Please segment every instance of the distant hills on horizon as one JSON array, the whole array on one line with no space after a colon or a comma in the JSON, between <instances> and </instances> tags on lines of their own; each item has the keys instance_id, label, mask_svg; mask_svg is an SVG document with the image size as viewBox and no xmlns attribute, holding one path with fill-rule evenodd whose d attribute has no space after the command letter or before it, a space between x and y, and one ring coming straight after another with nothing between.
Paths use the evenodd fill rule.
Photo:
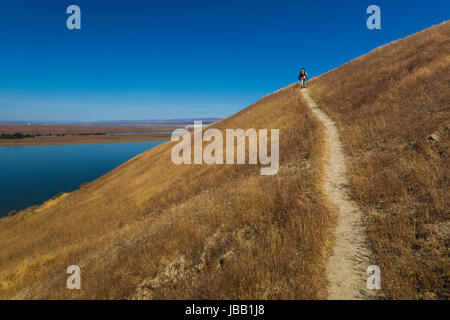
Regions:
<instances>
[{"instance_id":1,"label":"distant hills on horizon","mask_svg":"<svg viewBox=\"0 0 450 320\"><path fill-rule=\"evenodd\" d=\"M189 124L195 121L201 121L205 123L211 123L222 120L222 118L183 118L179 119L163 119L141 120L130 120L92 121L6 121L0 120L0 124L36 124L40 125L51 124L75 124L108 125L130 125L134 124L138 125L149 124L159 125L170 124Z\"/></svg>"}]
</instances>

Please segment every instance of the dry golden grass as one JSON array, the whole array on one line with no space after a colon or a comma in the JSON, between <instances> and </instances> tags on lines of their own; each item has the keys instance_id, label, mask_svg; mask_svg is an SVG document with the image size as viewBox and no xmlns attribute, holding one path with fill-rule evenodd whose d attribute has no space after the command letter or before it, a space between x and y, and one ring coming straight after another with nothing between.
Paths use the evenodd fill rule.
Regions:
<instances>
[{"instance_id":1,"label":"dry golden grass","mask_svg":"<svg viewBox=\"0 0 450 320\"><path fill-rule=\"evenodd\" d=\"M449 204L450 101L450 21L442 24L380 48L341 67L313 80L310 88L313 98L337 122L342 139L350 156L349 172L353 194L366 213L365 220L371 241L379 260L382 274L382 297L396 299L449 299L450 264L449 255Z\"/></svg>"},{"instance_id":2,"label":"dry golden grass","mask_svg":"<svg viewBox=\"0 0 450 320\"><path fill-rule=\"evenodd\" d=\"M327 203L321 187L325 152L323 129L306 106L296 87L289 87L265 98L237 114L214 125L222 131L226 128L280 128L280 171L275 176L260 176L259 166L241 165L174 165L169 157L174 143L166 143L136 157L106 175L74 192L45 204L39 208L32 208L0 220L0 298L46 298L119 299L123 298L178 299L182 298L229 299L259 298L266 299L325 299L327 283L324 271L335 218ZM81 266L82 290L66 290L66 268L73 264Z\"/></svg>"}]
</instances>

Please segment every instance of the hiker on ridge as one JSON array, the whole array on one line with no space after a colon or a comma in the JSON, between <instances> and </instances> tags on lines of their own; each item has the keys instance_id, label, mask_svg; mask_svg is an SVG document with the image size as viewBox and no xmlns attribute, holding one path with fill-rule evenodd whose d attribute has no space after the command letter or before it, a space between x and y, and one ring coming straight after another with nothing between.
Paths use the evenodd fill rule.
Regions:
<instances>
[{"instance_id":1,"label":"hiker on ridge","mask_svg":"<svg viewBox=\"0 0 450 320\"><path fill-rule=\"evenodd\" d=\"M308 76L306 72L305 68L302 68L298 77L299 82L300 80L301 88L306 88L306 83Z\"/></svg>"}]
</instances>

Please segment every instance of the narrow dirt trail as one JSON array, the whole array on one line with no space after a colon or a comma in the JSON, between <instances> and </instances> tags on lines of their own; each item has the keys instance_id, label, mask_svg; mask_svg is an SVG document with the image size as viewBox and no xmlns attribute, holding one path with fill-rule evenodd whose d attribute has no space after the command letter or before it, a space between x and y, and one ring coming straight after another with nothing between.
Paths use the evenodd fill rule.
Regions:
<instances>
[{"instance_id":1,"label":"narrow dirt trail","mask_svg":"<svg viewBox=\"0 0 450 320\"><path fill-rule=\"evenodd\" d=\"M319 107L309 95L307 89L302 89L302 94L310 108L326 128L328 151L328 159L326 167L326 179L324 187L327 196L332 204L338 208L337 226L335 232L335 244L327 268L327 274L329 282L328 299L334 300L339 299L372 299L376 296L373 291L367 290L366 281L369 276L366 271L371 259L372 253L367 244L367 239L362 220L362 213L355 201L351 200L349 194L348 181L346 173L346 161L336 125Z\"/></svg>"}]
</instances>

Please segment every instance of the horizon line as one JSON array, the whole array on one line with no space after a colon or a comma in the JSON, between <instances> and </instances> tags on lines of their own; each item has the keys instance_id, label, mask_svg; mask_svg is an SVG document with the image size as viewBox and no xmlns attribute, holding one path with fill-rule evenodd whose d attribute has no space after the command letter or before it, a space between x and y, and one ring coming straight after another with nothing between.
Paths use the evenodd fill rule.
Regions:
<instances>
[{"instance_id":1,"label":"horizon line","mask_svg":"<svg viewBox=\"0 0 450 320\"><path fill-rule=\"evenodd\" d=\"M150 123L173 122L198 121L217 121L222 120L225 118L211 117L201 117L197 118L179 118L159 119L125 120L127 119L115 120L94 120L90 121L84 120L0 120L0 124L15 124L20 123L29 124L42 124L46 123L48 124L52 123L54 124L58 123L65 124L100 124L98 123L104 124L115 123L113 124L122 123L140 123L145 124Z\"/></svg>"}]
</instances>

